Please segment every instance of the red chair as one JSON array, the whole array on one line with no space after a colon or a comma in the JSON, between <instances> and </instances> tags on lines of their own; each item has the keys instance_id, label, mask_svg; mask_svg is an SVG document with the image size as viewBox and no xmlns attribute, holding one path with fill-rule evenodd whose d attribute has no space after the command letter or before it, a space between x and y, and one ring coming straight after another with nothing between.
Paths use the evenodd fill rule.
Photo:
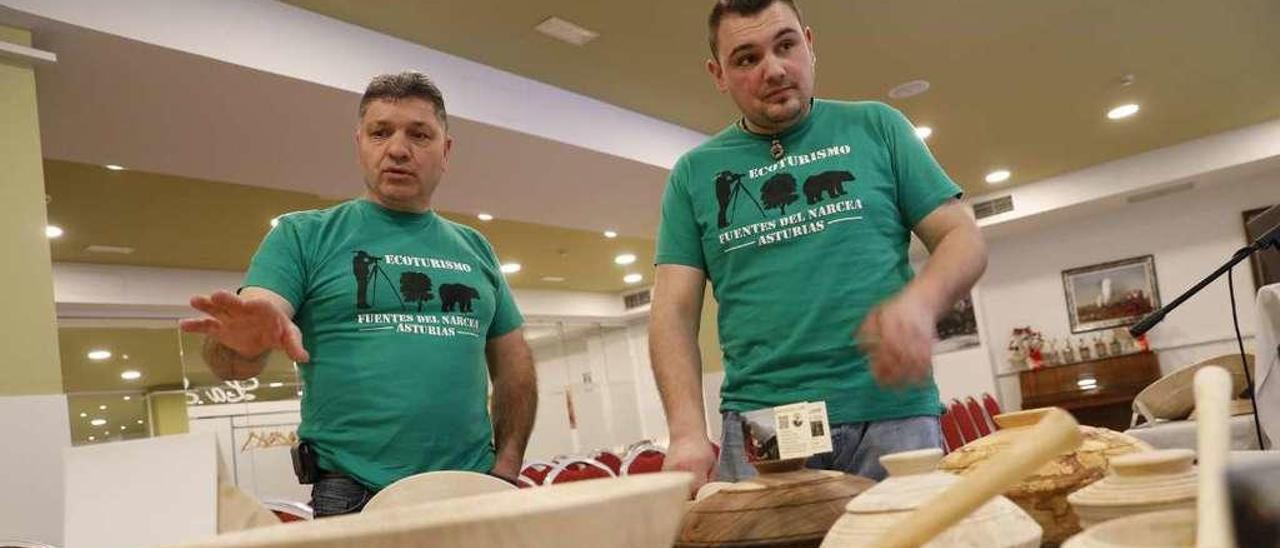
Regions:
<instances>
[{"instance_id":1,"label":"red chair","mask_svg":"<svg viewBox=\"0 0 1280 548\"><path fill-rule=\"evenodd\" d=\"M621 475L622 469L623 459L619 456L609 451L601 451L592 456L593 459L603 464L612 471L615 476Z\"/></svg>"},{"instance_id":2,"label":"red chair","mask_svg":"<svg viewBox=\"0 0 1280 548\"><path fill-rule=\"evenodd\" d=\"M982 397L982 402L987 414L992 420L993 428L998 430L1000 426L994 422L994 417L1002 413L1000 405L991 394L983 392Z\"/></svg>"},{"instance_id":3,"label":"red chair","mask_svg":"<svg viewBox=\"0 0 1280 548\"><path fill-rule=\"evenodd\" d=\"M956 399L952 399L949 405L950 412L954 417L966 444L972 442L980 437L971 417L969 415L968 411L960 401Z\"/></svg>"},{"instance_id":4,"label":"red chair","mask_svg":"<svg viewBox=\"0 0 1280 548\"><path fill-rule=\"evenodd\" d=\"M665 460L665 452L655 444L648 443L635 445L629 450L622 467L623 475L628 475L657 472L661 471Z\"/></svg>"},{"instance_id":5,"label":"red chair","mask_svg":"<svg viewBox=\"0 0 1280 548\"><path fill-rule=\"evenodd\" d=\"M546 480L547 475L556 467L552 464L544 461L533 461L525 464L520 473L517 482L522 487L543 485Z\"/></svg>"},{"instance_id":6,"label":"red chair","mask_svg":"<svg viewBox=\"0 0 1280 548\"><path fill-rule=\"evenodd\" d=\"M557 484L590 479L615 477L614 473L605 465L593 459L587 458L565 460L548 474L544 484Z\"/></svg>"},{"instance_id":7,"label":"red chair","mask_svg":"<svg viewBox=\"0 0 1280 548\"><path fill-rule=\"evenodd\" d=\"M993 429L990 423L990 419L983 409L973 397L970 396L965 399L965 405L978 431L980 438L989 435Z\"/></svg>"},{"instance_id":8,"label":"red chair","mask_svg":"<svg viewBox=\"0 0 1280 548\"><path fill-rule=\"evenodd\" d=\"M956 450L964 445L964 441L954 416L949 411L945 411L940 418L940 424L944 440L944 452L950 452Z\"/></svg>"}]
</instances>

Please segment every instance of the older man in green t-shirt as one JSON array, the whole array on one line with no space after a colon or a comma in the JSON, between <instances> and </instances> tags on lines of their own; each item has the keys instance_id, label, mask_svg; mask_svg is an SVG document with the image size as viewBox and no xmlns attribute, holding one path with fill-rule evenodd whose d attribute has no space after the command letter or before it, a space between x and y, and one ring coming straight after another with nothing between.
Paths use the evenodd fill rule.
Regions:
<instances>
[{"instance_id":1,"label":"older man in green t-shirt","mask_svg":"<svg viewBox=\"0 0 1280 548\"><path fill-rule=\"evenodd\" d=\"M536 386L532 357L521 330L522 320L490 244L475 230L442 218L431 207L431 196L446 170L451 144L443 98L438 88L421 73L407 72L374 78L361 100L355 138L366 185L365 197L322 210L283 215L253 256L242 291L193 297L191 305L209 316L181 322L185 331L206 333L205 358L215 373L223 379L244 379L261 373L268 352L280 348L299 364L304 387L300 436L313 450L320 471L312 490L312 507L318 517L359 511L376 491L408 475L435 470L471 470L515 480L535 416ZM493 383L492 420L489 411L489 380Z\"/></svg>"},{"instance_id":2,"label":"older man in green t-shirt","mask_svg":"<svg viewBox=\"0 0 1280 548\"><path fill-rule=\"evenodd\" d=\"M833 428L834 452L813 457L808 465L881 478L884 473L877 460L882 454L941 445L937 419L942 405L929 368L936 319L970 289L986 267L985 246L969 210L957 200L962 191L942 171L901 113L882 103L814 99L813 36L792 0L718 0L708 21L713 58L706 64L719 89L730 95L743 117L679 159L672 170L663 200L650 331L652 365L664 401L671 438L666 467L692 471L700 479L736 480L752 474L743 449L742 413L802 401L825 401ZM722 457L716 462L703 415L697 332L704 286L709 278L719 307L719 331L725 366L721 408L724 418ZM932 255L920 275L915 277L907 259L911 233L921 238Z\"/></svg>"}]
</instances>

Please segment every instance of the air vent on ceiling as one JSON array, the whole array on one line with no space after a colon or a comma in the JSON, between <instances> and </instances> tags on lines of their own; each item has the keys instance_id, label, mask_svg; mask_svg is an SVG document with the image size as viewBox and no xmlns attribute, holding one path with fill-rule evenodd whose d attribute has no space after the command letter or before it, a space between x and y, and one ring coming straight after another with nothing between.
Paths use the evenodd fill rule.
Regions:
<instances>
[{"instance_id":1,"label":"air vent on ceiling","mask_svg":"<svg viewBox=\"0 0 1280 548\"><path fill-rule=\"evenodd\" d=\"M546 18L534 29L545 35L565 42L580 47L600 36L596 32L555 16Z\"/></svg>"},{"instance_id":2,"label":"air vent on ceiling","mask_svg":"<svg viewBox=\"0 0 1280 548\"><path fill-rule=\"evenodd\" d=\"M1195 186L1195 181L1187 181L1168 185L1144 192L1127 196L1126 201L1131 204L1137 203L1193 189Z\"/></svg>"},{"instance_id":3,"label":"air vent on ceiling","mask_svg":"<svg viewBox=\"0 0 1280 548\"><path fill-rule=\"evenodd\" d=\"M624 296L624 307L628 310L641 307L650 303L651 301L651 290L647 289L636 293L629 294Z\"/></svg>"},{"instance_id":4,"label":"air vent on ceiling","mask_svg":"<svg viewBox=\"0 0 1280 548\"><path fill-rule=\"evenodd\" d=\"M90 245L85 248L85 251L92 253L121 254L131 254L136 250L132 247L104 245Z\"/></svg>"},{"instance_id":5,"label":"air vent on ceiling","mask_svg":"<svg viewBox=\"0 0 1280 548\"><path fill-rule=\"evenodd\" d=\"M976 219L981 219L1013 211L1014 207L1011 194L994 199L981 202L977 202L972 205Z\"/></svg>"}]
</instances>

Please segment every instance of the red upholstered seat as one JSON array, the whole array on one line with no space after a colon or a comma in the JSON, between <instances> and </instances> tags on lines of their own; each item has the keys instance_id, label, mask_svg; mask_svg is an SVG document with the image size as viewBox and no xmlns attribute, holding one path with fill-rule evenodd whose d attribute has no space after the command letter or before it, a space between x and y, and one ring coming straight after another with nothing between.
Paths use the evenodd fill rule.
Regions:
<instances>
[{"instance_id":1,"label":"red upholstered seat","mask_svg":"<svg viewBox=\"0 0 1280 548\"><path fill-rule=\"evenodd\" d=\"M964 445L965 442L954 417L949 410L944 412L940 418L940 424L944 440L944 449L947 453L953 451Z\"/></svg>"},{"instance_id":2,"label":"red upholstered seat","mask_svg":"<svg viewBox=\"0 0 1280 548\"><path fill-rule=\"evenodd\" d=\"M980 437L989 435L993 430L990 419L987 415L984 410L972 396L966 398L965 405L976 428Z\"/></svg>"},{"instance_id":3,"label":"red upholstered seat","mask_svg":"<svg viewBox=\"0 0 1280 548\"><path fill-rule=\"evenodd\" d=\"M545 484L557 484L590 479L614 477L614 473L605 465L596 460L583 458L583 459L566 460L560 464L547 475Z\"/></svg>"},{"instance_id":4,"label":"red upholstered seat","mask_svg":"<svg viewBox=\"0 0 1280 548\"><path fill-rule=\"evenodd\" d=\"M950 412L954 416L955 420L964 439L964 443L972 442L980 437L976 428L966 408L959 400L953 399L949 405Z\"/></svg>"},{"instance_id":5,"label":"red upholstered seat","mask_svg":"<svg viewBox=\"0 0 1280 548\"><path fill-rule=\"evenodd\" d=\"M983 392L982 397L982 401L984 409L993 422L993 429L999 429L998 425L994 423L994 417L1002 413L1001 407L995 398L991 394Z\"/></svg>"}]
</instances>

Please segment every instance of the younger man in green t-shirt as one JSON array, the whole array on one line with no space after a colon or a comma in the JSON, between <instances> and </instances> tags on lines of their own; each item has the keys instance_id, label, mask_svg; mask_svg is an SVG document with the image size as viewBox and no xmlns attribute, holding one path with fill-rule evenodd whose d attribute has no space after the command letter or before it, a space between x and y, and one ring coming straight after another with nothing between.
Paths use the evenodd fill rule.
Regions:
<instances>
[{"instance_id":1,"label":"younger man in green t-shirt","mask_svg":"<svg viewBox=\"0 0 1280 548\"><path fill-rule=\"evenodd\" d=\"M941 445L937 419L941 406L929 367L936 319L971 288L986 266L985 246L969 210L957 200L962 192L939 167L902 114L882 103L814 100L813 36L792 0L718 0L709 20L712 56L707 66L720 90L730 95L744 117L680 158L672 170L663 201L650 329L652 365L664 402L671 438L666 467L694 472L700 482L712 479L738 480L753 473L744 455L741 425L743 412L803 401L825 401L833 428L834 453L815 456L808 465L882 478L881 454ZM723 446L718 464L714 456L703 415L697 334L704 284L709 278L719 307L719 334L726 367L722 390ZM922 273L914 278L907 258L911 232L920 237L932 254Z\"/></svg>"}]
</instances>

